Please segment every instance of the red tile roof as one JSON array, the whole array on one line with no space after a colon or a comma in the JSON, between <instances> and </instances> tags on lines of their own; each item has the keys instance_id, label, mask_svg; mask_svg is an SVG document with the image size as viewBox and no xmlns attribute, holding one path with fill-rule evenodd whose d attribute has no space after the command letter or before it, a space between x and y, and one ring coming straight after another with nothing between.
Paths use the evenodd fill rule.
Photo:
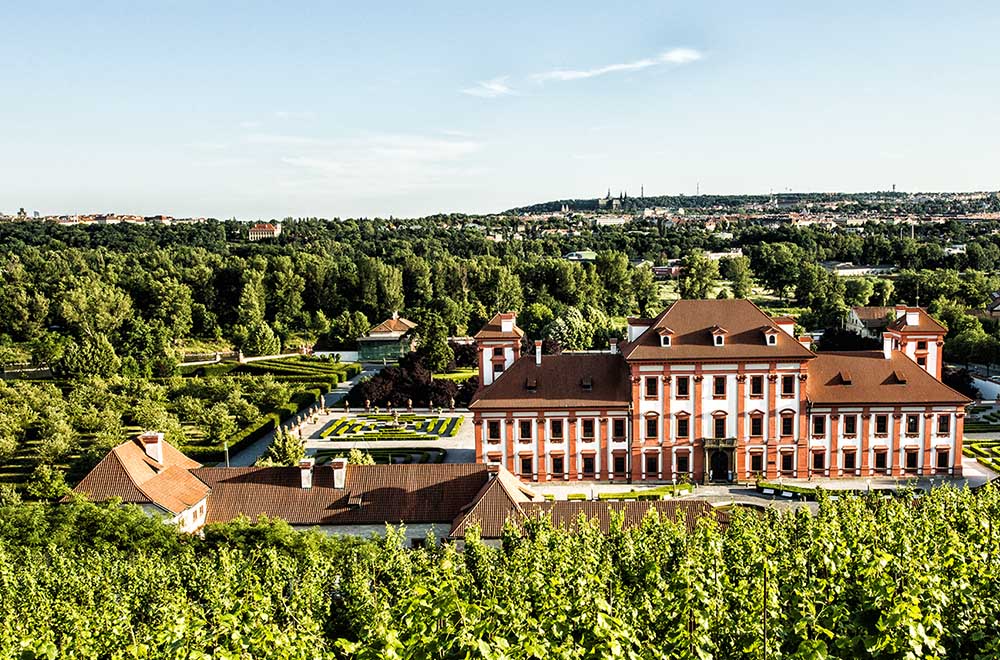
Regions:
<instances>
[{"instance_id":1,"label":"red tile roof","mask_svg":"<svg viewBox=\"0 0 1000 660\"><path fill-rule=\"evenodd\" d=\"M344 489L335 489L333 468L327 465L315 467L311 489L301 488L300 467L203 468L193 472L213 489L208 504L207 522L225 522L241 516L253 519L262 515L284 519L292 525L368 525L426 523L451 524L462 508L472 501L488 479L487 465L479 464L451 464L431 465L348 465ZM360 501L360 506L351 506L351 500Z\"/></svg>"},{"instance_id":2,"label":"red tile roof","mask_svg":"<svg viewBox=\"0 0 1000 660\"><path fill-rule=\"evenodd\" d=\"M506 332L502 331L502 323L504 319L516 320L515 316L510 313L498 313L473 337L477 340L523 338L524 332L514 323L512 331Z\"/></svg>"},{"instance_id":3,"label":"red tile roof","mask_svg":"<svg viewBox=\"0 0 1000 660\"><path fill-rule=\"evenodd\" d=\"M774 320L750 301L739 299L722 300L678 300L655 318L653 324L633 341L623 345L622 354L629 360L684 361L757 360L805 360L813 358L814 354L785 332L781 332ZM661 327L668 327L674 330L670 347L662 347L657 330ZM728 330L723 347L714 345L712 330L717 327ZM780 331L775 345L767 345L763 330L766 326Z\"/></svg>"},{"instance_id":4,"label":"red tile roof","mask_svg":"<svg viewBox=\"0 0 1000 660\"><path fill-rule=\"evenodd\" d=\"M382 322L371 329L369 334L380 333L404 333L417 327L417 324L404 318L394 316Z\"/></svg>"},{"instance_id":5,"label":"red tile roof","mask_svg":"<svg viewBox=\"0 0 1000 660\"><path fill-rule=\"evenodd\" d=\"M535 355L524 356L518 360L491 385L477 392L470 404L470 409L547 408L583 408L627 406L631 395L628 369L622 355L605 353L564 353L559 355L542 355L541 365L535 365ZM590 390L586 389L583 384L589 378ZM529 389L529 382L534 384L534 389Z\"/></svg>"},{"instance_id":6,"label":"red tile roof","mask_svg":"<svg viewBox=\"0 0 1000 660\"><path fill-rule=\"evenodd\" d=\"M96 502L116 498L125 503L152 504L177 515L208 496L209 488L188 470L201 467L199 463L188 458L167 442L163 441L163 463L158 463L148 456L138 440L130 440L112 449L75 488L74 492L85 495Z\"/></svg>"},{"instance_id":7,"label":"red tile roof","mask_svg":"<svg viewBox=\"0 0 1000 660\"><path fill-rule=\"evenodd\" d=\"M810 402L820 404L864 404L883 403L896 405L938 403L962 405L969 403L969 399L936 379L902 352L893 351L891 359L886 360L882 351L860 351L856 352L821 352L809 365L807 384L807 397Z\"/></svg>"}]
</instances>

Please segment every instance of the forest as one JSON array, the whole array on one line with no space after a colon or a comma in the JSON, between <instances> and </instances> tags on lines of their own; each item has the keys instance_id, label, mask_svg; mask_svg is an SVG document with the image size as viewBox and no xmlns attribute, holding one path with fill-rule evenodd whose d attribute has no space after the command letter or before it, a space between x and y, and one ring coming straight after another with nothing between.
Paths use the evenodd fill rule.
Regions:
<instances>
[{"instance_id":1,"label":"forest","mask_svg":"<svg viewBox=\"0 0 1000 660\"><path fill-rule=\"evenodd\" d=\"M846 659L991 658L1000 653L1000 559L993 522L1000 513L1000 492L988 486L979 492L942 487L918 499L869 496L832 501L821 496L818 512L733 509L725 523L706 519L692 531L674 520L651 518L629 530L613 520L609 534L581 522L575 533L554 527L543 518L508 528L500 545L481 542L473 531L463 548L430 537L422 549L404 549L397 529L370 540L294 531L281 521L239 521L206 527L203 537L184 535L132 508L78 502L60 506L41 503L0 508L0 658L46 658L594 658Z\"/></svg>"}]
</instances>

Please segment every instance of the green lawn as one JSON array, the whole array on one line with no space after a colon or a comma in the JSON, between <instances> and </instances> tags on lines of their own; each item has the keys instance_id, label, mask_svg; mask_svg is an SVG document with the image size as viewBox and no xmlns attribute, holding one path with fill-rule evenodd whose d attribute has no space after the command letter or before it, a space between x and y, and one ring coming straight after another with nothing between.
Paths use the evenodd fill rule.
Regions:
<instances>
[{"instance_id":1,"label":"green lawn","mask_svg":"<svg viewBox=\"0 0 1000 660\"><path fill-rule=\"evenodd\" d=\"M474 376L478 376L478 370L475 368L461 368L454 371L440 374L434 374L434 380L448 380L458 382L463 382Z\"/></svg>"}]
</instances>

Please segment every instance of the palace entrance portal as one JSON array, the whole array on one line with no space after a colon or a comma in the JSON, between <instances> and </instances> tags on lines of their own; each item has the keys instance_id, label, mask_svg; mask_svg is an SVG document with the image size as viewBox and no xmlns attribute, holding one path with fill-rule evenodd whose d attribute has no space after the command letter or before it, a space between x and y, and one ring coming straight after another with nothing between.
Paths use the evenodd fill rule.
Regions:
<instances>
[{"instance_id":1,"label":"palace entrance portal","mask_svg":"<svg viewBox=\"0 0 1000 660\"><path fill-rule=\"evenodd\" d=\"M706 467L705 480L715 482L727 482L731 481L735 469L734 466L736 438L708 438L704 440L705 446L705 463Z\"/></svg>"}]
</instances>

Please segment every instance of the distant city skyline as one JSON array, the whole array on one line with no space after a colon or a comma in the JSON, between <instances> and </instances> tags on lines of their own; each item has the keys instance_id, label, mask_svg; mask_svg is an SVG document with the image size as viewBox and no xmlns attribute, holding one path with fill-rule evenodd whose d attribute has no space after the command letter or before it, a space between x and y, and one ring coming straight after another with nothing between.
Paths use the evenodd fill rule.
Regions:
<instances>
[{"instance_id":1,"label":"distant city skyline","mask_svg":"<svg viewBox=\"0 0 1000 660\"><path fill-rule=\"evenodd\" d=\"M626 8L597 2L511 3L487 8L449 1L419 8L409 4L338 6L321 3L282 7L260 3L10 3L0 9L3 104L0 111L0 213L110 212L249 219L292 216L417 216L440 212L488 213L548 200L599 197L609 188L650 195L874 191L975 191L1000 189L1000 92L993 83L999 62L1000 6L964 1L948 6L919 0L895 9L856 1L819 8L797 4L637 2Z\"/></svg>"}]
</instances>

